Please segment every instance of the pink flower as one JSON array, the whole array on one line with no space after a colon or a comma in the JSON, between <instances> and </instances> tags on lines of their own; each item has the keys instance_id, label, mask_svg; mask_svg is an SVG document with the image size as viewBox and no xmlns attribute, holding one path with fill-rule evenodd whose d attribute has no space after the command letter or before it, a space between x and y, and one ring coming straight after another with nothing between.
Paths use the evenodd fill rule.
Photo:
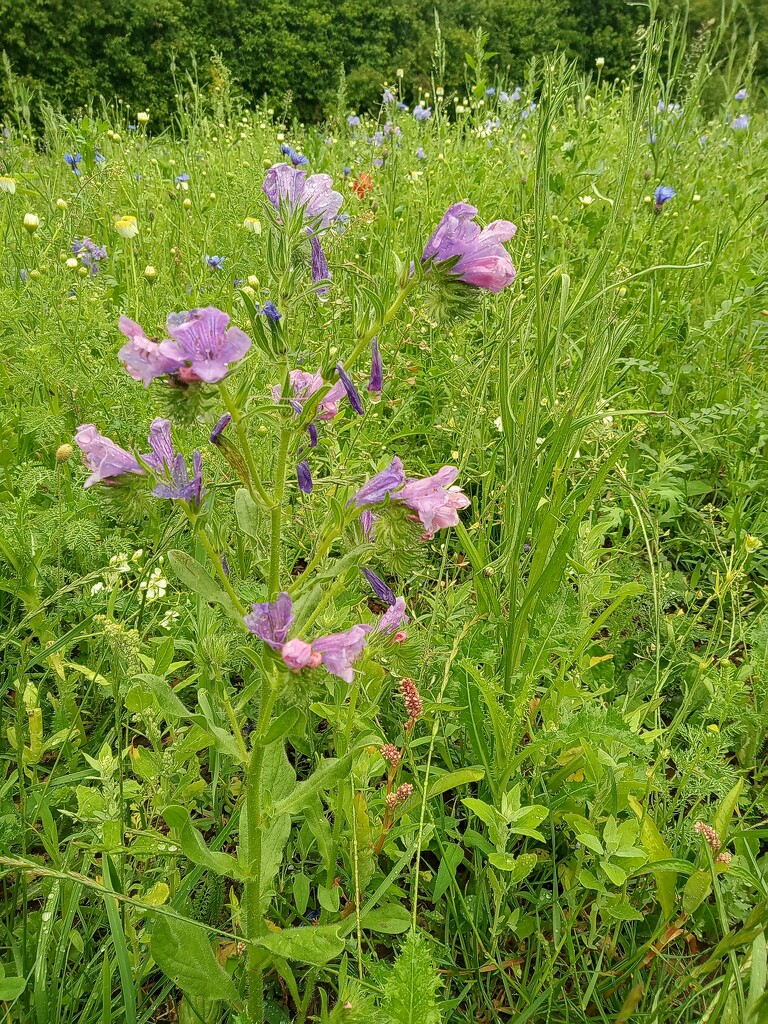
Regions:
<instances>
[{"instance_id":1,"label":"pink flower","mask_svg":"<svg viewBox=\"0 0 768 1024\"><path fill-rule=\"evenodd\" d=\"M373 627L366 624L353 626L346 631L322 637L314 641L312 645L313 650L320 653L322 657L322 663L329 673L338 677L351 684L354 678L353 663L366 647L367 635Z\"/></svg>"},{"instance_id":2,"label":"pink flower","mask_svg":"<svg viewBox=\"0 0 768 1024\"><path fill-rule=\"evenodd\" d=\"M127 473L143 475L144 471L135 457L99 432L94 424L85 424L78 427L74 440L83 453L83 462L91 471L91 475L85 482L84 487L88 488L96 483L103 482L111 483L117 478Z\"/></svg>"},{"instance_id":3,"label":"pink flower","mask_svg":"<svg viewBox=\"0 0 768 1024\"><path fill-rule=\"evenodd\" d=\"M432 476L418 480L407 480L404 487L392 495L393 499L402 502L416 513L425 528L425 537L430 539L438 529L456 526L459 522L458 511L465 508L470 504L470 500L459 487L450 486L458 474L458 468L450 466L445 466Z\"/></svg>"},{"instance_id":4,"label":"pink flower","mask_svg":"<svg viewBox=\"0 0 768 1024\"><path fill-rule=\"evenodd\" d=\"M214 307L206 307L179 314L171 314L167 319L166 328L172 339L160 342L160 350L163 355L176 360L180 368L179 375L185 382L200 381L215 383L221 381L227 374L229 365L240 360L251 348L251 340L243 331L236 327L227 328L231 317Z\"/></svg>"},{"instance_id":5,"label":"pink flower","mask_svg":"<svg viewBox=\"0 0 768 1024\"><path fill-rule=\"evenodd\" d=\"M516 272L510 257L503 245L515 235L517 228L512 222L498 219L482 229L473 221L478 210L464 201L453 205L447 210L423 252L421 263L434 262L436 266L448 260L457 260L449 269L450 275L470 285L498 293L515 280Z\"/></svg>"},{"instance_id":6,"label":"pink flower","mask_svg":"<svg viewBox=\"0 0 768 1024\"><path fill-rule=\"evenodd\" d=\"M301 406L325 385L320 368L315 374L297 369L290 371L289 377L293 392L293 400ZM338 380L324 396L318 406L318 414L320 419L327 420L334 418L339 412L339 402L345 395L345 390L342 383ZM274 385L271 390L274 402L278 402L282 397L281 385Z\"/></svg>"},{"instance_id":7,"label":"pink flower","mask_svg":"<svg viewBox=\"0 0 768 1024\"><path fill-rule=\"evenodd\" d=\"M322 658L320 654L313 651L312 645L298 639L293 639L284 644L281 650L281 656L286 666L293 672L298 672L305 668L316 668L321 664Z\"/></svg>"},{"instance_id":8,"label":"pink flower","mask_svg":"<svg viewBox=\"0 0 768 1024\"><path fill-rule=\"evenodd\" d=\"M136 381L141 381L147 388L153 379L177 372L181 365L179 360L163 353L158 342L147 337L141 326L125 316L120 316L119 329L130 340L119 350L118 357L123 363L128 374Z\"/></svg>"},{"instance_id":9,"label":"pink flower","mask_svg":"<svg viewBox=\"0 0 768 1024\"><path fill-rule=\"evenodd\" d=\"M406 625L410 620L405 610L405 601L403 597L397 597L394 603L380 618L375 628L376 632L386 634L397 633L401 626Z\"/></svg>"}]
</instances>

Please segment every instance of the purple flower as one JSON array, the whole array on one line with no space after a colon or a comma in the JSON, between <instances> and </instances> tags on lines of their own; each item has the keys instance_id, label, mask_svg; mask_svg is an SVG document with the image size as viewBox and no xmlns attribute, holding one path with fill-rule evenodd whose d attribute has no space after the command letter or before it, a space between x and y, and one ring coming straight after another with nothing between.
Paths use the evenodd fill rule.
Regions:
<instances>
[{"instance_id":1,"label":"purple flower","mask_svg":"<svg viewBox=\"0 0 768 1024\"><path fill-rule=\"evenodd\" d=\"M369 480L356 493L350 501L358 507L375 504L383 502L391 492L396 491L404 485L405 479L402 462L398 457L394 457L388 466Z\"/></svg>"},{"instance_id":2,"label":"purple flower","mask_svg":"<svg viewBox=\"0 0 768 1024\"><path fill-rule=\"evenodd\" d=\"M297 464L297 480L299 488L304 494L311 494L313 490L313 483L310 466L307 460L303 460Z\"/></svg>"},{"instance_id":3,"label":"purple flower","mask_svg":"<svg viewBox=\"0 0 768 1024\"><path fill-rule=\"evenodd\" d=\"M317 429L314 423L310 422L307 427L307 431L310 437L310 447L313 448L317 447L318 441L318 434Z\"/></svg>"},{"instance_id":4,"label":"purple flower","mask_svg":"<svg viewBox=\"0 0 768 1024\"><path fill-rule=\"evenodd\" d=\"M381 356L376 336L372 340L371 367L370 381L367 388L368 391L378 394L381 392L383 384L383 368Z\"/></svg>"},{"instance_id":5,"label":"purple flower","mask_svg":"<svg viewBox=\"0 0 768 1024\"><path fill-rule=\"evenodd\" d=\"M490 87L485 90L485 95L489 97L491 97L495 96L496 91L494 87Z\"/></svg>"},{"instance_id":6,"label":"purple flower","mask_svg":"<svg viewBox=\"0 0 768 1024\"><path fill-rule=\"evenodd\" d=\"M363 534L365 540L372 540L374 535L375 527L375 523L379 517L374 514L370 508L366 508L360 515L360 522Z\"/></svg>"},{"instance_id":7,"label":"purple flower","mask_svg":"<svg viewBox=\"0 0 768 1024\"><path fill-rule=\"evenodd\" d=\"M316 234L312 233L310 237L311 253L311 267L312 281L315 285L319 282L331 279L331 273L320 241ZM327 292L327 288L317 289L318 293Z\"/></svg>"},{"instance_id":8,"label":"purple flower","mask_svg":"<svg viewBox=\"0 0 768 1024\"><path fill-rule=\"evenodd\" d=\"M223 265L226 258L225 256L206 255L204 258L206 263L211 269L220 270L224 269Z\"/></svg>"},{"instance_id":9,"label":"purple flower","mask_svg":"<svg viewBox=\"0 0 768 1024\"><path fill-rule=\"evenodd\" d=\"M341 363L338 363L336 369L338 375L354 411L360 415L364 415L364 409L359 395L353 382L344 369Z\"/></svg>"},{"instance_id":10,"label":"purple flower","mask_svg":"<svg viewBox=\"0 0 768 1024\"><path fill-rule=\"evenodd\" d=\"M257 304L255 308L257 314L265 316L273 322L276 323L282 318L282 314L278 310L274 303L270 300L267 300L261 308Z\"/></svg>"},{"instance_id":11,"label":"purple flower","mask_svg":"<svg viewBox=\"0 0 768 1024\"><path fill-rule=\"evenodd\" d=\"M418 104L414 109L413 114L415 120L420 122L429 119L431 116L431 108L422 106L422 104Z\"/></svg>"},{"instance_id":12,"label":"purple flower","mask_svg":"<svg viewBox=\"0 0 768 1024\"><path fill-rule=\"evenodd\" d=\"M162 355L175 360L180 368L179 377L185 382L202 381L215 384L226 376L230 364L239 361L251 348L251 340L243 331L236 327L227 328L231 317L214 307L206 307L179 314L172 314L167 318L166 327L171 339L162 341L159 346Z\"/></svg>"},{"instance_id":13,"label":"purple flower","mask_svg":"<svg viewBox=\"0 0 768 1024\"><path fill-rule=\"evenodd\" d=\"M381 146L384 141L384 136L383 132L378 131L372 136L371 143L376 146Z\"/></svg>"},{"instance_id":14,"label":"purple flower","mask_svg":"<svg viewBox=\"0 0 768 1024\"><path fill-rule=\"evenodd\" d=\"M332 190L332 180L328 174L315 174L307 177L305 171L292 168L284 163L274 165L268 172L263 185L263 190L273 207L279 211L281 202L286 203L290 210L303 209L304 220L317 230L327 228L338 213L343 200L341 194Z\"/></svg>"},{"instance_id":15,"label":"purple flower","mask_svg":"<svg viewBox=\"0 0 768 1024\"><path fill-rule=\"evenodd\" d=\"M285 155L289 157L294 166L303 166L309 164L309 159L304 155L299 153L288 144L281 144L281 152Z\"/></svg>"},{"instance_id":16,"label":"purple flower","mask_svg":"<svg viewBox=\"0 0 768 1024\"><path fill-rule=\"evenodd\" d=\"M396 632L411 620L405 611L405 601L403 597L398 597L393 602L389 609L381 617L375 627L376 633L388 634Z\"/></svg>"},{"instance_id":17,"label":"purple flower","mask_svg":"<svg viewBox=\"0 0 768 1024\"><path fill-rule=\"evenodd\" d=\"M746 88L740 88L736 93L734 97L736 101L741 101L745 100L748 96L748 92Z\"/></svg>"},{"instance_id":18,"label":"purple flower","mask_svg":"<svg viewBox=\"0 0 768 1024\"><path fill-rule=\"evenodd\" d=\"M157 341L149 339L139 325L125 316L120 316L119 329L130 340L119 350L118 357L124 365L127 372L134 380L142 382L147 388L153 379L178 372L181 364L178 359L165 354Z\"/></svg>"},{"instance_id":19,"label":"purple flower","mask_svg":"<svg viewBox=\"0 0 768 1024\"><path fill-rule=\"evenodd\" d=\"M660 211L664 204L672 199L676 196L676 190L670 186L660 185L655 189L655 210Z\"/></svg>"},{"instance_id":20,"label":"purple flower","mask_svg":"<svg viewBox=\"0 0 768 1024\"><path fill-rule=\"evenodd\" d=\"M380 600L391 606L395 604L395 598L394 594L384 581L371 570L364 568L361 571L370 585L376 596Z\"/></svg>"},{"instance_id":21,"label":"purple flower","mask_svg":"<svg viewBox=\"0 0 768 1024\"><path fill-rule=\"evenodd\" d=\"M83 424L78 427L74 440L83 453L83 462L91 471L91 476L84 482L84 487L88 488L99 482L112 482L117 478L127 473L143 475L144 471L135 457L108 438L100 434L96 426L92 424Z\"/></svg>"},{"instance_id":22,"label":"purple flower","mask_svg":"<svg viewBox=\"0 0 768 1024\"><path fill-rule=\"evenodd\" d=\"M427 158L423 148L421 146L417 148L415 155L417 159L422 160Z\"/></svg>"},{"instance_id":23,"label":"purple flower","mask_svg":"<svg viewBox=\"0 0 768 1024\"><path fill-rule=\"evenodd\" d=\"M281 656L286 666L293 672L298 672L305 668L316 668L322 663L321 653L313 651L312 645L296 638L287 642L281 649Z\"/></svg>"},{"instance_id":24,"label":"purple flower","mask_svg":"<svg viewBox=\"0 0 768 1024\"><path fill-rule=\"evenodd\" d=\"M360 125L360 117L355 115L351 115L347 117L347 122L350 127L355 128Z\"/></svg>"},{"instance_id":25,"label":"purple flower","mask_svg":"<svg viewBox=\"0 0 768 1024\"><path fill-rule=\"evenodd\" d=\"M351 169L348 165L343 168L343 174L346 178L351 172Z\"/></svg>"},{"instance_id":26,"label":"purple flower","mask_svg":"<svg viewBox=\"0 0 768 1024\"><path fill-rule=\"evenodd\" d=\"M354 678L353 664L365 648L367 641L367 634L372 630L372 626L364 624L354 626L346 631L322 637L314 641L311 646L313 651L321 655L322 663L329 673L351 684Z\"/></svg>"},{"instance_id":27,"label":"purple flower","mask_svg":"<svg viewBox=\"0 0 768 1024\"><path fill-rule=\"evenodd\" d=\"M396 99L394 93L388 88L384 90L382 97L382 102L387 105L394 103Z\"/></svg>"},{"instance_id":28,"label":"purple flower","mask_svg":"<svg viewBox=\"0 0 768 1024\"><path fill-rule=\"evenodd\" d=\"M280 651L286 643L289 630L294 620L291 597L287 592L281 592L274 602L269 602L252 604L252 611L243 618L247 628L275 651Z\"/></svg>"},{"instance_id":29,"label":"purple flower","mask_svg":"<svg viewBox=\"0 0 768 1024\"><path fill-rule=\"evenodd\" d=\"M300 411L303 404L325 385L320 368L315 374L300 370L291 370L289 376L289 380L293 390L293 398L288 400L297 403ZM342 382L337 382L325 395L318 405L318 414L321 419L333 419L339 412L338 402L344 397L345 392ZM282 397L281 387L277 385L272 388L272 395L275 402L279 402Z\"/></svg>"},{"instance_id":30,"label":"purple flower","mask_svg":"<svg viewBox=\"0 0 768 1024\"><path fill-rule=\"evenodd\" d=\"M743 130L748 128L751 120L750 116L744 113L741 113L730 122L731 129L739 130Z\"/></svg>"},{"instance_id":31,"label":"purple flower","mask_svg":"<svg viewBox=\"0 0 768 1024\"><path fill-rule=\"evenodd\" d=\"M82 265L89 268L94 276L98 273L98 263L103 259L107 257L107 252L106 247L97 245L93 240L86 236L81 239L75 238L73 242L72 249L73 253L79 257Z\"/></svg>"},{"instance_id":32,"label":"purple flower","mask_svg":"<svg viewBox=\"0 0 768 1024\"><path fill-rule=\"evenodd\" d=\"M230 413L225 413L216 424L210 434L209 441L214 444L218 444L219 438L222 433L232 420L232 417Z\"/></svg>"},{"instance_id":33,"label":"purple flower","mask_svg":"<svg viewBox=\"0 0 768 1024\"><path fill-rule=\"evenodd\" d=\"M459 202L450 207L446 212L423 252L422 263L434 262L437 266L444 261L459 257L449 271L452 276L465 283L497 293L514 281L516 272L510 257L502 243L512 238L517 230L514 224L505 220L494 221L482 229L473 221L478 209L465 202Z\"/></svg>"},{"instance_id":34,"label":"purple flower","mask_svg":"<svg viewBox=\"0 0 768 1024\"><path fill-rule=\"evenodd\" d=\"M63 158L64 160L76 175L80 175L81 172L78 165L83 160L82 154L78 153L77 154L65 153Z\"/></svg>"},{"instance_id":35,"label":"purple flower","mask_svg":"<svg viewBox=\"0 0 768 1024\"><path fill-rule=\"evenodd\" d=\"M203 497L202 482L202 458L198 450L193 453L191 479L189 468L183 456L174 450L171 434L171 420L156 417L150 427L149 442L152 452L142 456L142 460L153 470L159 479L152 493L159 498L185 501L196 507L200 506Z\"/></svg>"},{"instance_id":36,"label":"purple flower","mask_svg":"<svg viewBox=\"0 0 768 1024\"><path fill-rule=\"evenodd\" d=\"M435 475L417 480L407 480L404 487L393 495L393 500L400 501L415 512L425 528L425 538L431 538L438 529L457 525L459 522L458 511L468 506L470 501L460 488L451 486L458 473L458 468L444 465Z\"/></svg>"},{"instance_id":37,"label":"purple flower","mask_svg":"<svg viewBox=\"0 0 768 1024\"><path fill-rule=\"evenodd\" d=\"M407 112L408 110L408 106L403 102L398 100L397 105L397 109L402 112Z\"/></svg>"}]
</instances>

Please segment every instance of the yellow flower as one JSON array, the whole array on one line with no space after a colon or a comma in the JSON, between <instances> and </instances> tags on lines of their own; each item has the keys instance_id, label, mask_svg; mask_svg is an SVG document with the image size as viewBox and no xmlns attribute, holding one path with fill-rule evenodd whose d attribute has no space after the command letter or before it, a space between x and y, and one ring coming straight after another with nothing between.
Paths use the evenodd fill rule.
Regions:
<instances>
[{"instance_id":1,"label":"yellow flower","mask_svg":"<svg viewBox=\"0 0 768 1024\"><path fill-rule=\"evenodd\" d=\"M753 553L762 547L762 541L757 537L753 535L747 534L744 540L744 546L747 553L749 554Z\"/></svg>"},{"instance_id":2,"label":"yellow flower","mask_svg":"<svg viewBox=\"0 0 768 1024\"><path fill-rule=\"evenodd\" d=\"M67 209L67 202L63 198L59 198L56 202L57 208L63 211Z\"/></svg>"},{"instance_id":3,"label":"yellow flower","mask_svg":"<svg viewBox=\"0 0 768 1024\"><path fill-rule=\"evenodd\" d=\"M580 196L580 201L583 206L590 206L594 200L592 196L586 195L581 197Z\"/></svg>"},{"instance_id":4,"label":"yellow flower","mask_svg":"<svg viewBox=\"0 0 768 1024\"><path fill-rule=\"evenodd\" d=\"M717 735L720 732L719 727L716 723L712 723L707 726L707 731Z\"/></svg>"},{"instance_id":5,"label":"yellow flower","mask_svg":"<svg viewBox=\"0 0 768 1024\"><path fill-rule=\"evenodd\" d=\"M5 176L0 176L0 191L10 194L14 194L16 190L16 181L13 177Z\"/></svg>"},{"instance_id":6,"label":"yellow flower","mask_svg":"<svg viewBox=\"0 0 768 1024\"><path fill-rule=\"evenodd\" d=\"M116 220L114 227L120 236L126 239L130 239L138 235L139 231L136 218L130 215L126 215Z\"/></svg>"}]
</instances>

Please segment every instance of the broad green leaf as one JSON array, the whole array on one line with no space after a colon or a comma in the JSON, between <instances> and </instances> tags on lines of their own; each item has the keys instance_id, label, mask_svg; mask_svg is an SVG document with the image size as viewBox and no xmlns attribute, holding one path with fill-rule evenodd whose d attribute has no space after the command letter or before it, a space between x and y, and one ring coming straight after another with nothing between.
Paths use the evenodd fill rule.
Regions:
<instances>
[{"instance_id":1,"label":"broad green leaf","mask_svg":"<svg viewBox=\"0 0 768 1024\"><path fill-rule=\"evenodd\" d=\"M596 854L603 855L605 851L603 846L597 837L590 834L582 833L576 835L576 841L580 843Z\"/></svg>"},{"instance_id":2,"label":"broad green leaf","mask_svg":"<svg viewBox=\"0 0 768 1024\"><path fill-rule=\"evenodd\" d=\"M255 941L258 946L267 950L277 956L321 967L341 954L344 949L345 942L338 932L337 926L324 926L291 928L273 932L258 937Z\"/></svg>"},{"instance_id":3,"label":"broad green leaf","mask_svg":"<svg viewBox=\"0 0 768 1024\"><path fill-rule=\"evenodd\" d=\"M301 713L298 707L290 707L275 719L272 722L264 738L264 744L268 745L284 738L292 729L301 716Z\"/></svg>"},{"instance_id":4,"label":"broad green leaf","mask_svg":"<svg viewBox=\"0 0 768 1024\"><path fill-rule=\"evenodd\" d=\"M462 798L462 803L471 811L487 826L499 826L504 824L504 820L499 812L492 806L479 799L471 797Z\"/></svg>"},{"instance_id":5,"label":"broad green leaf","mask_svg":"<svg viewBox=\"0 0 768 1024\"><path fill-rule=\"evenodd\" d=\"M722 843L727 842L727 835L730 822L738 802L743 786L743 780L739 779L737 782L721 801L718 802L714 818L713 825Z\"/></svg>"},{"instance_id":6,"label":"broad green leaf","mask_svg":"<svg viewBox=\"0 0 768 1024\"><path fill-rule=\"evenodd\" d=\"M194 827L187 809L178 805L170 805L163 810L163 817L169 826L178 830L178 841L184 855L193 863L204 867L218 875L244 881L247 877L238 861L231 855L209 849L199 831Z\"/></svg>"},{"instance_id":7,"label":"broad green leaf","mask_svg":"<svg viewBox=\"0 0 768 1024\"><path fill-rule=\"evenodd\" d=\"M433 901L437 902L454 882L457 869L464 859L464 850L460 845L453 843L447 843L444 847L432 895Z\"/></svg>"},{"instance_id":8,"label":"broad green leaf","mask_svg":"<svg viewBox=\"0 0 768 1024\"><path fill-rule=\"evenodd\" d=\"M243 618L229 596L214 580L203 565L190 555L180 550L172 550L168 552L168 562L179 580L191 590L208 602L219 605L235 620L243 625Z\"/></svg>"},{"instance_id":9,"label":"broad green leaf","mask_svg":"<svg viewBox=\"0 0 768 1024\"><path fill-rule=\"evenodd\" d=\"M172 690L165 678L151 673L146 673L133 677L137 681L128 692L125 703L129 711L139 712L149 707L157 707L166 719L181 719L190 717L190 712Z\"/></svg>"},{"instance_id":10,"label":"broad green leaf","mask_svg":"<svg viewBox=\"0 0 768 1024\"><path fill-rule=\"evenodd\" d=\"M538 860L537 856L532 853L525 853L518 856L509 880L511 884L516 884L525 879L535 866Z\"/></svg>"},{"instance_id":11,"label":"broad green leaf","mask_svg":"<svg viewBox=\"0 0 768 1024\"><path fill-rule=\"evenodd\" d=\"M25 989L26 985L26 979L22 977L5 977L0 979L0 1001L9 1003L15 1001L22 993Z\"/></svg>"},{"instance_id":12,"label":"broad green leaf","mask_svg":"<svg viewBox=\"0 0 768 1024\"><path fill-rule=\"evenodd\" d=\"M640 842L649 857L651 864L661 861L671 861L673 857L672 853L647 811L634 796L628 795L628 802L630 807L640 822ZM656 885L658 899L664 915L668 920L674 912L675 902L676 874L667 870L658 870L653 872Z\"/></svg>"},{"instance_id":13,"label":"broad green leaf","mask_svg":"<svg viewBox=\"0 0 768 1024\"><path fill-rule=\"evenodd\" d=\"M407 908L401 904L391 903L379 907L362 915L361 924L363 929L382 934L400 934L408 931L411 925L411 914Z\"/></svg>"},{"instance_id":14,"label":"broad green leaf","mask_svg":"<svg viewBox=\"0 0 768 1024\"><path fill-rule=\"evenodd\" d=\"M710 894L712 887L712 880L710 870L699 869L689 877L683 891L682 907L685 914L690 916Z\"/></svg>"},{"instance_id":15,"label":"broad green leaf","mask_svg":"<svg viewBox=\"0 0 768 1024\"><path fill-rule=\"evenodd\" d=\"M243 533L254 541L260 547L264 546L265 540L263 525L263 513L253 499L246 488L242 487L236 491L234 498L234 508L238 526Z\"/></svg>"},{"instance_id":16,"label":"broad green leaf","mask_svg":"<svg viewBox=\"0 0 768 1024\"><path fill-rule=\"evenodd\" d=\"M467 784L481 781L485 776L484 768L468 767L447 773L437 778L430 784L427 795L430 798Z\"/></svg>"},{"instance_id":17,"label":"broad green leaf","mask_svg":"<svg viewBox=\"0 0 768 1024\"><path fill-rule=\"evenodd\" d=\"M324 759L310 777L295 786L292 793L279 801L274 808L275 814L298 814L314 801L321 790L330 789L339 781L348 775L352 761L352 754L347 754L342 759L328 758Z\"/></svg>"},{"instance_id":18,"label":"broad green leaf","mask_svg":"<svg viewBox=\"0 0 768 1024\"><path fill-rule=\"evenodd\" d=\"M173 917L162 916L156 920L153 930L151 944L152 955L160 968L186 995L224 1001L231 1005L238 1001L238 993L231 979L217 961L210 943L207 931L194 922Z\"/></svg>"},{"instance_id":19,"label":"broad green leaf","mask_svg":"<svg viewBox=\"0 0 768 1024\"><path fill-rule=\"evenodd\" d=\"M515 857L509 853L494 852L488 858L491 865L501 871L510 872L514 870L516 863Z\"/></svg>"}]
</instances>

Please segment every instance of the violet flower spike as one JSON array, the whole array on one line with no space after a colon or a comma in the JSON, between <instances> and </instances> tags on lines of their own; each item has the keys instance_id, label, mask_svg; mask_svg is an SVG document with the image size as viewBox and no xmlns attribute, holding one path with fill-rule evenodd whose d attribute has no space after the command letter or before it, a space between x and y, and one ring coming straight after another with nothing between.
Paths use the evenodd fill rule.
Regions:
<instances>
[{"instance_id":1,"label":"violet flower spike","mask_svg":"<svg viewBox=\"0 0 768 1024\"><path fill-rule=\"evenodd\" d=\"M398 457L394 457L389 465L363 485L350 500L349 504L354 503L357 507L382 503L390 493L395 492L405 484L405 477L402 462Z\"/></svg>"},{"instance_id":2,"label":"violet flower spike","mask_svg":"<svg viewBox=\"0 0 768 1024\"><path fill-rule=\"evenodd\" d=\"M358 392L353 382L344 369L341 363L337 363L336 371L345 390L354 411L360 415L364 415L364 409Z\"/></svg>"},{"instance_id":3,"label":"violet flower spike","mask_svg":"<svg viewBox=\"0 0 768 1024\"><path fill-rule=\"evenodd\" d=\"M280 592L274 602L268 602L252 604L252 611L243 618L247 628L275 651L281 651L286 643L289 630L294 621L291 596L286 592Z\"/></svg>"},{"instance_id":4,"label":"violet flower spike","mask_svg":"<svg viewBox=\"0 0 768 1024\"><path fill-rule=\"evenodd\" d=\"M395 595L385 582L372 571L367 568L362 568L362 573L368 582L378 599L390 606L395 605Z\"/></svg>"},{"instance_id":5,"label":"violet flower spike","mask_svg":"<svg viewBox=\"0 0 768 1024\"><path fill-rule=\"evenodd\" d=\"M203 499L202 476L202 458L199 451L194 451L192 459L192 476L186 461L182 455L174 450L171 434L171 420L156 418L150 426L149 442L152 452L142 456L142 460L154 471L159 479L152 493L159 498L185 501L194 507L199 507Z\"/></svg>"},{"instance_id":6,"label":"violet flower spike","mask_svg":"<svg viewBox=\"0 0 768 1024\"><path fill-rule=\"evenodd\" d=\"M390 608L382 615L375 627L375 632L383 634L391 634L397 632L411 620L405 610L405 601L403 597L397 597Z\"/></svg>"},{"instance_id":7,"label":"violet flower spike","mask_svg":"<svg viewBox=\"0 0 768 1024\"><path fill-rule=\"evenodd\" d=\"M83 487L88 488L99 482L113 483L118 478L128 473L144 476L144 471L135 457L110 439L101 434L94 424L83 424L78 427L74 440L83 453L83 463L92 473L85 482Z\"/></svg>"},{"instance_id":8,"label":"violet flower spike","mask_svg":"<svg viewBox=\"0 0 768 1024\"><path fill-rule=\"evenodd\" d=\"M165 340L160 343L161 354L176 360L181 369L179 375L185 382L202 381L206 383L217 383L225 377L231 364L243 358L251 347L251 339L241 330L234 326L227 329L230 319L229 315L214 307L198 308L183 314L171 314L167 320L167 330L172 340Z\"/></svg>"},{"instance_id":9,"label":"violet flower spike","mask_svg":"<svg viewBox=\"0 0 768 1024\"><path fill-rule=\"evenodd\" d=\"M322 663L328 672L350 684L354 681L354 663L366 646L368 633L372 630L372 626L364 624L354 626L345 631L317 639L311 645L314 652L321 655Z\"/></svg>"},{"instance_id":10,"label":"violet flower spike","mask_svg":"<svg viewBox=\"0 0 768 1024\"><path fill-rule=\"evenodd\" d=\"M313 483L310 466L307 460L302 460L297 466L297 477L299 489L306 494L311 494L313 490Z\"/></svg>"},{"instance_id":11,"label":"violet flower spike","mask_svg":"<svg viewBox=\"0 0 768 1024\"><path fill-rule=\"evenodd\" d=\"M311 269L312 281L315 285L320 282L329 280L332 276L321 244L319 239L315 233L310 233L311 259ZM327 287L317 288L317 293L321 294L328 291Z\"/></svg>"},{"instance_id":12,"label":"violet flower spike","mask_svg":"<svg viewBox=\"0 0 768 1024\"><path fill-rule=\"evenodd\" d=\"M496 220L483 229L473 222L478 210L464 201L453 205L447 210L424 250L421 260L423 264L432 262L437 266L448 260L459 258L449 271L451 277L473 286L498 293L514 281L516 272L510 257L503 244L515 235L517 227L507 220Z\"/></svg>"},{"instance_id":13,"label":"violet flower spike","mask_svg":"<svg viewBox=\"0 0 768 1024\"><path fill-rule=\"evenodd\" d=\"M373 337L371 345L371 368L370 381L367 388L369 392L380 394L383 384L383 369L382 360L376 335Z\"/></svg>"},{"instance_id":14,"label":"violet flower spike","mask_svg":"<svg viewBox=\"0 0 768 1024\"><path fill-rule=\"evenodd\" d=\"M233 419L230 413L225 413L216 424L211 432L209 439L210 443L217 444L222 433Z\"/></svg>"}]
</instances>

